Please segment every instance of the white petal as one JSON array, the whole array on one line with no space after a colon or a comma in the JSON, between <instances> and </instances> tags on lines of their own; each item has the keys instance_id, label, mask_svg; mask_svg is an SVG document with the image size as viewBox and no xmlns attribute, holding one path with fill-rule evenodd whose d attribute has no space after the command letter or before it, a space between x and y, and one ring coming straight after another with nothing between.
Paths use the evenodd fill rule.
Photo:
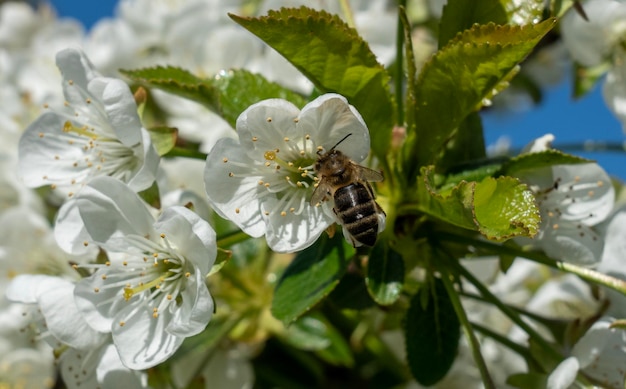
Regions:
<instances>
[{"instance_id":1,"label":"white petal","mask_svg":"<svg viewBox=\"0 0 626 389\"><path fill-rule=\"evenodd\" d=\"M548 134L542 136L534 140L528 144L521 150L520 154L533 153L544 151L551 149L552 143L555 138L553 134L548 133Z\"/></svg>"},{"instance_id":2,"label":"white petal","mask_svg":"<svg viewBox=\"0 0 626 389\"><path fill-rule=\"evenodd\" d=\"M188 279L186 284L186 288L182 293L182 305L175 307L175 311L171 321L168 325L166 331L171 334L182 337L187 337L195 335L203 331L211 319L213 314L214 306L212 298L205 284L205 274L200 273L196 270Z\"/></svg>"},{"instance_id":3,"label":"white petal","mask_svg":"<svg viewBox=\"0 0 626 389\"><path fill-rule=\"evenodd\" d=\"M37 303L37 288L35 286L49 277L45 275L19 275L12 279L7 288L6 293L6 297L11 301L32 304Z\"/></svg>"},{"instance_id":4,"label":"white petal","mask_svg":"<svg viewBox=\"0 0 626 389\"><path fill-rule=\"evenodd\" d=\"M322 206L317 207L309 206L308 202L302 213L298 215L288 212L283 217L277 212L271 212L267 219L267 230L266 237L269 247L276 252L294 252L299 251L313 244L319 237L326 228L336 221L323 211ZM278 199L272 199L267 201L263 205L264 209L271 210Z\"/></svg>"},{"instance_id":5,"label":"white petal","mask_svg":"<svg viewBox=\"0 0 626 389\"><path fill-rule=\"evenodd\" d=\"M555 229L550 220L546 220L546 229L538 243L540 247L544 250L546 254L555 259L579 265L590 266L597 264L601 259L604 246L604 240L592 228L580 223L574 223L563 220L558 224L558 228Z\"/></svg>"},{"instance_id":6,"label":"white petal","mask_svg":"<svg viewBox=\"0 0 626 389\"><path fill-rule=\"evenodd\" d=\"M160 162L160 158L150 138L148 131L142 128L141 131L141 138L142 140L140 149L135 149L136 156L140 159L141 163L138 170L133 172L133 175L127 183L130 188L137 192L144 190L150 187L156 179Z\"/></svg>"},{"instance_id":7,"label":"white petal","mask_svg":"<svg viewBox=\"0 0 626 389\"><path fill-rule=\"evenodd\" d=\"M349 105L347 101L343 96L336 94L326 94L317 98L305 106L299 116L298 128L301 134L310 134L327 152L347 135L352 134L336 148L357 162L363 161L369 153L370 147L369 131L363 119L353 106Z\"/></svg>"},{"instance_id":8,"label":"white petal","mask_svg":"<svg viewBox=\"0 0 626 389\"><path fill-rule=\"evenodd\" d=\"M105 333L111 331L116 313L120 311L124 306L128 305L121 296L119 288L107 288L107 282L110 283L110 277L102 278L103 271L97 271L92 275L82 280L77 284L74 291L75 299L75 304L89 325L97 331Z\"/></svg>"},{"instance_id":9,"label":"white petal","mask_svg":"<svg viewBox=\"0 0 626 389\"><path fill-rule=\"evenodd\" d=\"M74 85L79 86L82 90L86 91L88 87L88 83L94 78L100 76L84 53L80 50L72 48L68 48L57 53L56 58L56 63L63 75L63 78L68 81L71 80ZM83 102L82 95L75 100ZM66 98L72 103L76 102L71 100L66 95Z\"/></svg>"},{"instance_id":10,"label":"white petal","mask_svg":"<svg viewBox=\"0 0 626 389\"><path fill-rule=\"evenodd\" d=\"M128 147L132 147L138 144L141 140L141 135L140 130L142 127L141 122L137 113L137 106L133 96L127 84L121 80L110 78L101 77L91 80L88 86L90 92L98 101L102 102L105 115L117 137L121 142Z\"/></svg>"},{"instance_id":11,"label":"white petal","mask_svg":"<svg viewBox=\"0 0 626 389\"><path fill-rule=\"evenodd\" d=\"M251 159L258 161L265 161L264 153L269 150L274 150L281 147L285 142L285 138L295 138L297 134L296 127L296 120L300 112L296 106L286 100L280 99L269 99L256 103L249 107L238 117L236 125L237 131L241 145Z\"/></svg>"},{"instance_id":12,"label":"white petal","mask_svg":"<svg viewBox=\"0 0 626 389\"><path fill-rule=\"evenodd\" d=\"M222 217L232 221L246 233L254 237L261 237L266 231L265 224L261 216L260 203L258 192L260 176L253 176L253 171L256 167L255 162L248 157L238 143L231 139L223 139L218 141L208 156L204 175L205 187L209 202L216 212ZM230 172L235 173L234 177L229 176ZM230 162L224 163L224 157ZM242 166L235 166L232 162Z\"/></svg>"},{"instance_id":13,"label":"white petal","mask_svg":"<svg viewBox=\"0 0 626 389\"><path fill-rule=\"evenodd\" d=\"M145 203L127 185L116 179L106 176L100 176L92 180L75 199L86 229L93 240L98 243L102 244L116 237L122 237L128 235L155 236L152 226L154 218L149 212Z\"/></svg>"},{"instance_id":14,"label":"white petal","mask_svg":"<svg viewBox=\"0 0 626 389\"><path fill-rule=\"evenodd\" d=\"M626 55L622 54L619 61L615 65L607 74L604 82L602 91L605 102L610 109L617 117L621 122L624 130L626 130Z\"/></svg>"},{"instance_id":15,"label":"white petal","mask_svg":"<svg viewBox=\"0 0 626 389\"><path fill-rule=\"evenodd\" d=\"M579 369L579 365L578 360L574 357L569 357L559 364L556 369L552 372L548 378L547 385L547 389L568 389L574 382Z\"/></svg>"},{"instance_id":16,"label":"white petal","mask_svg":"<svg viewBox=\"0 0 626 389\"><path fill-rule=\"evenodd\" d=\"M154 226L155 230L165 234L167 239L176 247L179 254L192 262L198 269L202 275L206 275L212 266L215 260L217 252L216 237L215 232L209 224L193 212L183 207L178 207L166 208L158 221Z\"/></svg>"},{"instance_id":17,"label":"white petal","mask_svg":"<svg viewBox=\"0 0 626 389\"><path fill-rule=\"evenodd\" d=\"M78 207L78 202L73 199L63 204L57 213L54 228L54 234L57 244L65 251L74 255L85 255L93 258L93 251L99 249L94 245L84 245L92 239L86 229Z\"/></svg>"},{"instance_id":18,"label":"white petal","mask_svg":"<svg viewBox=\"0 0 626 389\"><path fill-rule=\"evenodd\" d=\"M119 317L125 317L125 325L113 324L113 339L122 361L129 369L140 370L147 369L165 361L180 347L184 338L170 334L165 330L166 320L161 319L162 315L157 319L153 318L151 313L146 309L137 309L132 305L119 312Z\"/></svg>"},{"instance_id":19,"label":"white petal","mask_svg":"<svg viewBox=\"0 0 626 389\"><path fill-rule=\"evenodd\" d=\"M122 362L116 349L112 344L108 344L101 352L100 360L96 369L96 375L99 386L103 389L116 389L120 388L129 389L142 389L148 387L144 382L146 373L128 369Z\"/></svg>"}]
</instances>

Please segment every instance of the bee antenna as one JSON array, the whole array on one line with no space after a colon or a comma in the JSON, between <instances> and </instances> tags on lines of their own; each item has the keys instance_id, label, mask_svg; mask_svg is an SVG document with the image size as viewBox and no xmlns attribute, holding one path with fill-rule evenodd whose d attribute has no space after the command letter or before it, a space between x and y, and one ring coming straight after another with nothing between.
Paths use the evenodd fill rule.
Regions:
<instances>
[{"instance_id":1,"label":"bee antenna","mask_svg":"<svg viewBox=\"0 0 626 389\"><path fill-rule=\"evenodd\" d=\"M339 144L340 144L350 136L353 134L351 133L349 133L336 143L330 150L331 153Z\"/></svg>"}]
</instances>

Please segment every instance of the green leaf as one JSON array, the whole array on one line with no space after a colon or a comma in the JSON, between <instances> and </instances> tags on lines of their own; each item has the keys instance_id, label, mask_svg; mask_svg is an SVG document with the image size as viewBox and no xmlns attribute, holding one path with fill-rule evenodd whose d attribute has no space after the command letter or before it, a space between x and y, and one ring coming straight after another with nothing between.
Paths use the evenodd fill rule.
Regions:
<instances>
[{"instance_id":1,"label":"green leaf","mask_svg":"<svg viewBox=\"0 0 626 389\"><path fill-rule=\"evenodd\" d=\"M153 127L148 130L152 142L156 149L159 156L163 156L173 149L176 144L176 142L178 135L178 130L175 128L163 126Z\"/></svg>"},{"instance_id":2,"label":"green leaf","mask_svg":"<svg viewBox=\"0 0 626 389\"><path fill-rule=\"evenodd\" d=\"M302 7L300 8L284 8L279 11L269 11L267 16L256 18L248 18L229 14L233 20L257 36L282 55L305 75L322 92L336 92L346 97L357 109L363 117L369 128L372 140L372 148L375 154L381 157L386 154L390 141L390 134L394 125L395 105L389 89L390 77L382 65L378 63L366 42L350 27L337 16L321 11Z\"/></svg>"},{"instance_id":3,"label":"green leaf","mask_svg":"<svg viewBox=\"0 0 626 389\"><path fill-rule=\"evenodd\" d=\"M397 301L401 294L404 282L404 262L402 256L390 248L386 242L381 240L372 250L369 256L366 283L370 294L375 301L381 305L390 305Z\"/></svg>"},{"instance_id":4,"label":"green leaf","mask_svg":"<svg viewBox=\"0 0 626 389\"><path fill-rule=\"evenodd\" d=\"M229 262L232 257L232 250L225 250L218 247L216 259L208 274L204 277L207 278L213 275L221 270L227 262Z\"/></svg>"},{"instance_id":5,"label":"green leaf","mask_svg":"<svg viewBox=\"0 0 626 389\"><path fill-rule=\"evenodd\" d=\"M161 202L159 189L156 181L154 181L151 187L140 192L138 194L144 201L152 207L156 209L161 209Z\"/></svg>"},{"instance_id":6,"label":"green leaf","mask_svg":"<svg viewBox=\"0 0 626 389\"><path fill-rule=\"evenodd\" d=\"M578 99L584 96L593 89L611 67L612 66L608 61L593 67L585 67L577 63L574 63L574 70L573 74L574 78L573 96Z\"/></svg>"},{"instance_id":7,"label":"green leaf","mask_svg":"<svg viewBox=\"0 0 626 389\"><path fill-rule=\"evenodd\" d=\"M407 358L410 369L417 382L425 386L433 385L443 378L449 370L456 357L460 336L460 323L456 315L452 304L441 281L435 278L433 289L421 293L428 293L427 306L423 307L419 293L412 298L405 318L405 331Z\"/></svg>"},{"instance_id":8,"label":"green leaf","mask_svg":"<svg viewBox=\"0 0 626 389\"><path fill-rule=\"evenodd\" d=\"M414 134L409 134L403 152L407 174L411 177L417 176L418 168L432 163L437 160L447 142L452 138L462 122L470 113L475 112L502 82L510 79L517 66L532 50L539 41L555 24L555 20L551 19L535 25L515 26L477 25L459 35L443 48L425 64L413 88L418 104L413 114L418 131Z\"/></svg>"},{"instance_id":9,"label":"green leaf","mask_svg":"<svg viewBox=\"0 0 626 389\"><path fill-rule=\"evenodd\" d=\"M439 47L443 47L446 44L460 32L470 28L475 24L486 24L490 22L498 24L505 24L509 21L507 15L501 0L495 0L469 1L463 0L450 0L444 5L439 28Z\"/></svg>"},{"instance_id":10,"label":"green leaf","mask_svg":"<svg viewBox=\"0 0 626 389\"><path fill-rule=\"evenodd\" d=\"M438 167L445 169L449 167L470 161L480 160L486 158L485 146L482 123L479 113L471 113L460 124L459 130L446 146L445 150Z\"/></svg>"},{"instance_id":11,"label":"green leaf","mask_svg":"<svg viewBox=\"0 0 626 389\"><path fill-rule=\"evenodd\" d=\"M532 237L537 233L540 220L539 213L535 203L533 194L516 178L504 176L497 178L488 177L479 182L469 182L463 181L450 190L438 192L435 187L433 180L432 167L423 169L422 175L418 181L418 200L420 209L425 213L454 225L464 228L477 231L489 239L501 241L517 236L523 236Z\"/></svg>"},{"instance_id":12,"label":"green leaf","mask_svg":"<svg viewBox=\"0 0 626 389\"><path fill-rule=\"evenodd\" d=\"M521 171L526 170L532 170L557 165L590 163L594 161L588 159L564 153L558 150L552 149L540 152L527 153L511 158L510 160L504 163L501 167L494 175L505 175L514 176Z\"/></svg>"},{"instance_id":13,"label":"green leaf","mask_svg":"<svg viewBox=\"0 0 626 389\"><path fill-rule=\"evenodd\" d=\"M354 254L354 249L348 245L340 234L331 239L324 235L312 246L299 253L285 271L277 284L271 309L272 315L285 323L289 324L308 311L317 303L329 294L335 287L346 271L347 265Z\"/></svg>"},{"instance_id":14,"label":"green leaf","mask_svg":"<svg viewBox=\"0 0 626 389\"><path fill-rule=\"evenodd\" d=\"M330 293L329 298L333 305L340 309L363 310L374 306L375 302L370 296L363 276L348 271L343 277L335 289Z\"/></svg>"},{"instance_id":15,"label":"green leaf","mask_svg":"<svg viewBox=\"0 0 626 389\"><path fill-rule=\"evenodd\" d=\"M439 34L439 46L442 47L459 32L470 28L475 24L486 24L492 22L496 24L512 24L519 25L536 23L542 19L544 7L544 0L485 0L477 1L455 0L449 0L444 7L440 23Z\"/></svg>"},{"instance_id":16,"label":"green leaf","mask_svg":"<svg viewBox=\"0 0 626 389\"><path fill-rule=\"evenodd\" d=\"M198 102L222 117L234 128L239 115L251 105L265 99L274 98L286 99L299 107L306 105L306 100L301 96L275 83L269 81L260 75L244 70L238 70L224 71L210 79L202 79L183 69L171 67L157 67L134 70L125 70L121 72L133 80L147 87L157 88L176 95Z\"/></svg>"},{"instance_id":17,"label":"green leaf","mask_svg":"<svg viewBox=\"0 0 626 389\"><path fill-rule=\"evenodd\" d=\"M543 374L531 372L532 373L522 373L514 374L508 377L506 381L507 384L515 388L524 389L530 389L543 388L547 387L547 376Z\"/></svg>"},{"instance_id":18,"label":"green leaf","mask_svg":"<svg viewBox=\"0 0 626 389\"><path fill-rule=\"evenodd\" d=\"M197 102L205 106L210 107L216 104L218 98L212 86L204 80L181 68L168 66L168 67L157 66L157 67L137 69L135 70L120 70L120 72L135 82L148 87L153 87Z\"/></svg>"}]
</instances>

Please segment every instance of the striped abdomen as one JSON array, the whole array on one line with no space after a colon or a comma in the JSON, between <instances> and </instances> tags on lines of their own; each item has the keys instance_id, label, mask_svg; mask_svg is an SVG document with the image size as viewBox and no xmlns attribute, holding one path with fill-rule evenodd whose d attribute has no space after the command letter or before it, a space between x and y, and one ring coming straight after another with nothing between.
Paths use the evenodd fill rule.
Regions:
<instances>
[{"instance_id":1,"label":"striped abdomen","mask_svg":"<svg viewBox=\"0 0 626 389\"><path fill-rule=\"evenodd\" d=\"M361 183L357 182L340 188L335 191L334 196L335 205L334 209L347 231L351 234L353 239L364 245L371 246L375 244L378 233L378 223L377 206L370 192L366 186Z\"/></svg>"}]
</instances>

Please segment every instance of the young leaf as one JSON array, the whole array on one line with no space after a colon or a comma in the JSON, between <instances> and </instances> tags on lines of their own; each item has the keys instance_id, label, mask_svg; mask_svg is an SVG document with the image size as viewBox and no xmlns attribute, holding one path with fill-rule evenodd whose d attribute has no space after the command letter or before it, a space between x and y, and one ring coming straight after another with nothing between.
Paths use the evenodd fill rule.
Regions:
<instances>
[{"instance_id":1,"label":"young leaf","mask_svg":"<svg viewBox=\"0 0 626 389\"><path fill-rule=\"evenodd\" d=\"M483 0L479 2L475 1L457 0L450 0L444 5L439 27L439 47L443 47L458 33L470 28L475 24L486 24L490 22L498 24L507 24L508 18L501 0Z\"/></svg>"},{"instance_id":2,"label":"young leaf","mask_svg":"<svg viewBox=\"0 0 626 389\"><path fill-rule=\"evenodd\" d=\"M161 204L160 193L156 180L150 187L138 193L138 194L145 202L151 206L156 209L161 209Z\"/></svg>"},{"instance_id":3,"label":"young leaf","mask_svg":"<svg viewBox=\"0 0 626 389\"><path fill-rule=\"evenodd\" d=\"M516 178L503 176L498 178L487 177L479 182L470 182L462 181L452 189L444 192L438 192L434 186L432 168L424 168L418 182L418 199L421 210L425 213L454 225L477 231L489 239L502 241L517 236L523 236L532 237L537 233L540 220L539 212L536 206L533 194Z\"/></svg>"},{"instance_id":4,"label":"young leaf","mask_svg":"<svg viewBox=\"0 0 626 389\"><path fill-rule=\"evenodd\" d=\"M376 58L365 41L351 28L337 16L321 11L302 7L300 8L284 8L279 11L269 11L267 16L256 18L249 18L228 14L232 19L257 36L282 55L305 75L321 92L336 92L346 97L360 112L369 128L372 140L372 148L375 154L382 157L386 154L390 139L390 133L395 123L394 116L395 112L393 99L389 87L390 78L383 66L377 62Z\"/></svg>"},{"instance_id":5,"label":"young leaf","mask_svg":"<svg viewBox=\"0 0 626 389\"><path fill-rule=\"evenodd\" d=\"M519 171L537 169L550 166L568 164L580 164L593 162L592 160L564 153L558 150L552 149L541 152L528 153L517 156L504 163L494 175L496 176L503 175L515 176Z\"/></svg>"},{"instance_id":6,"label":"young leaf","mask_svg":"<svg viewBox=\"0 0 626 389\"><path fill-rule=\"evenodd\" d=\"M555 24L555 20L551 19L535 25L515 26L477 25L459 35L437 53L423 68L413 88L418 104L413 114L418 131L414 136L408 138L403 151L407 173L411 176L418 171L419 167L432 163L436 160L465 117L480 108L485 98L489 97L501 82L510 78L516 67L532 50L539 41Z\"/></svg>"},{"instance_id":7,"label":"young leaf","mask_svg":"<svg viewBox=\"0 0 626 389\"><path fill-rule=\"evenodd\" d=\"M290 323L312 308L317 303L329 294L339 282L346 270L347 265L354 253L354 249L346 244L342 236L338 233L332 240L324 235L312 246L304 250L298 254L284 272L276 287L271 309L272 315L286 324Z\"/></svg>"},{"instance_id":8,"label":"young leaf","mask_svg":"<svg viewBox=\"0 0 626 389\"><path fill-rule=\"evenodd\" d=\"M438 168L439 167L444 169L470 161L480 160L486 157L482 123L479 113L470 113L461 123L458 131L456 135L446 146Z\"/></svg>"},{"instance_id":9,"label":"young leaf","mask_svg":"<svg viewBox=\"0 0 626 389\"><path fill-rule=\"evenodd\" d=\"M426 307L422 306L419 293L412 298L406 315L405 326L405 331L407 358L410 369L417 382L427 387L436 383L446 375L455 359L460 338L460 324L445 288L440 280L435 279L433 289L425 293L429 293Z\"/></svg>"},{"instance_id":10,"label":"young leaf","mask_svg":"<svg viewBox=\"0 0 626 389\"><path fill-rule=\"evenodd\" d=\"M372 250L369 256L366 282L369 293L376 302L381 305L392 305L400 296L404 282L404 263L401 255L390 248L385 241L380 241Z\"/></svg>"},{"instance_id":11,"label":"young leaf","mask_svg":"<svg viewBox=\"0 0 626 389\"><path fill-rule=\"evenodd\" d=\"M162 156L168 153L176 145L176 141L178 136L178 130L175 128L163 126L158 127L153 127L148 130L152 142L155 147L158 154Z\"/></svg>"}]
</instances>

